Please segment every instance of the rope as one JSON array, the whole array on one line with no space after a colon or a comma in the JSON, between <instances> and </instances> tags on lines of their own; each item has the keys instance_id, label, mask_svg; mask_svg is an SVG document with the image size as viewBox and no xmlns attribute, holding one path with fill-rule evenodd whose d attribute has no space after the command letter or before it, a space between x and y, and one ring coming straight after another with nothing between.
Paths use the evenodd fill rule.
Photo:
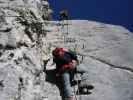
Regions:
<instances>
[{"instance_id":1,"label":"rope","mask_svg":"<svg viewBox=\"0 0 133 100\"><path fill-rule=\"evenodd\" d=\"M74 95L76 100L78 100L76 94L76 88L74 86Z\"/></svg>"},{"instance_id":2,"label":"rope","mask_svg":"<svg viewBox=\"0 0 133 100\"><path fill-rule=\"evenodd\" d=\"M79 94L79 83L77 79L77 83L78 88L77 90L78 96ZM77 74L76 72L76 77L78 78Z\"/></svg>"},{"instance_id":3,"label":"rope","mask_svg":"<svg viewBox=\"0 0 133 100\"><path fill-rule=\"evenodd\" d=\"M80 97L79 85L79 80L77 79L76 83L77 81L77 92L75 86L74 88L74 92L75 100L82 100L81 95ZM76 91L79 96L79 98L77 98ZM76 78L78 78L77 74L78 75L76 72Z\"/></svg>"}]
</instances>

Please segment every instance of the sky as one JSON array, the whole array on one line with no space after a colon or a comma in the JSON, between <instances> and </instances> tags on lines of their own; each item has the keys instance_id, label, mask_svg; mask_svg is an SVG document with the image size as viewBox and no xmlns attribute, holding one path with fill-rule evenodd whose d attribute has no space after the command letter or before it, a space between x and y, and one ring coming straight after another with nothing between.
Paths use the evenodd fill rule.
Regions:
<instances>
[{"instance_id":1,"label":"sky","mask_svg":"<svg viewBox=\"0 0 133 100\"><path fill-rule=\"evenodd\" d=\"M68 10L68 14L71 20L72 19L80 19L91 20L106 23L108 24L121 25L125 27L131 31L132 33L133 31L133 0L48 0L53 11L53 15L52 13L53 20L58 20L59 18L59 11L64 10L62 9L66 9Z\"/></svg>"}]
</instances>

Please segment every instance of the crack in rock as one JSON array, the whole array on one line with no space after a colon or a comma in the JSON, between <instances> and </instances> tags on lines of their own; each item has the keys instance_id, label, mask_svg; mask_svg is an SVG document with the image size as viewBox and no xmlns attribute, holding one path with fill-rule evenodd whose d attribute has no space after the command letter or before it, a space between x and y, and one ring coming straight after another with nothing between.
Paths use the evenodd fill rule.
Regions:
<instances>
[{"instance_id":1,"label":"crack in rock","mask_svg":"<svg viewBox=\"0 0 133 100\"><path fill-rule=\"evenodd\" d=\"M4 87L4 82L3 84L4 80L0 80L0 91L2 91Z\"/></svg>"},{"instance_id":2,"label":"crack in rock","mask_svg":"<svg viewBox=\"0 0 133 100\"><path fill-rule=\"evenodd\" d=\"M132 72L133 74L133 69L128 67L129 66L123 66L115 65L107 61L93 56L88 56L91 58L101 62L108 65L113 68L117 68L121 69Z\"/></svg>"}]
</instances>

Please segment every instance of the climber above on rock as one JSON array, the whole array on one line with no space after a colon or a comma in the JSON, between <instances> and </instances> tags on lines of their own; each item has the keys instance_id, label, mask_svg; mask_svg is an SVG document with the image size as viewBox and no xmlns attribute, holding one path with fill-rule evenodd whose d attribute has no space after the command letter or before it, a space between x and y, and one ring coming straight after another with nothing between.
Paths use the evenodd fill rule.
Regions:
<instances>
[{"instance_id":1,"label":"climber above on rock","mask_svg":"<svg viewBox=\"0 0 133 100\"><path fill-rule=\"evenodd\" d=\"M68 20L68 14L67 10L62 10L59 12L59 16L60 20Z\"/></svg>"},{"instance_id":2,"label":"climber above on rock","mask_svg":"<svg viewBox=\"0 0 133 100\"><path fill-rule=\"evenodd\" d=\"M74 98L74 94L71 86L71 82L73 78L74 74L74 73L78 72L82 74L81 81L83 78L83 82L80 83L82 83L81 87L85 82L86 84L87 75L86 77L87 73L86 75L87 72L86 69L78 67L77 66L79 63L76 53L70 52L66 50L65 50L62 48L55 48L52 52L53 57L53 61L56 65L56 77L58 77L61 81L61 83L63 87L63 92L65 99L66 100L75 100Z\"/></svg>"}]
</instances>

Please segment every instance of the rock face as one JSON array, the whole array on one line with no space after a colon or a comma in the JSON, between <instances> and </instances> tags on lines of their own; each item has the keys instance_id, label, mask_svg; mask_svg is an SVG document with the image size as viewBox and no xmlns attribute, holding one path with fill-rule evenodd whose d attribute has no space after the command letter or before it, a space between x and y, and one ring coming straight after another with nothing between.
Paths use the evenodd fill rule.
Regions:
<instances>
[{"instance_id":1,"label":"rock face","mask_svg":"<svg viewBox=\"0 0 133 100\"><path fill-rule=\"evenodd\" d=\"M47 34L47 42L51 44L56 47L63 47L67 49L75 50L78 52L80 61L82 62L80 66L85 66L88 70L89 74L88 75L88 79L90 83L94 86L94 89L92 90L92 94L85 96L81 95L78 99L85 100L132 100L133 98L133 65L132 67L133 51L132 53L133 47L132 43L133 41L133 34L131 33L126 29L120 26L118 26L106 24L91 21L83 20L73 20L69 21L60 22L60 26L59 24L58 26L59 22L50 22L58 25L52 25L54 24L49 25L49 27L54 27L50 29L53 30Z\"/></svg>"},{"instance_id":2,"label":"rock face","mask_svg":"<svg viewBox=\"0 0 133 100\"><path fill-rule=\"evenodd\" d=\"M46 21L50 19L49 18L50 9L47 0L0 0L0 100L61 100L60 92L57 86L54 82L50 82L48 78L50 78L45 70L46 64L49 59L52 59L51 51L56 47L63 47L67 49L76 50L78 54L79 59L81 62L81 66L88 68L88 77L89 83L93 85L94 89L92 90L90 95L85 95L77 96L78 100L133 100L133 51L133 34L123 27L96 22L84 20L72 20L59 22L57 21Z\"/></svg>"},{"instance_id":3,"label":"rock face","mask_svg":"<svg viewBox=\"0 0 133 100\"><path fill-rule=\"evenodd\" d=\"M48 2L46 0L40 1L42 0L0 0L0 100L41 100L45 98L44 91L48 90L47 89L42 87L46 87L45 80L45 75L43 72L43 63L41 54L42 50L42 42L41 42L43 37L45 37L46 33L44 29L46 24L45 21L49 19L49 15L50 11Z\"/></svg>"}]
</instances>

